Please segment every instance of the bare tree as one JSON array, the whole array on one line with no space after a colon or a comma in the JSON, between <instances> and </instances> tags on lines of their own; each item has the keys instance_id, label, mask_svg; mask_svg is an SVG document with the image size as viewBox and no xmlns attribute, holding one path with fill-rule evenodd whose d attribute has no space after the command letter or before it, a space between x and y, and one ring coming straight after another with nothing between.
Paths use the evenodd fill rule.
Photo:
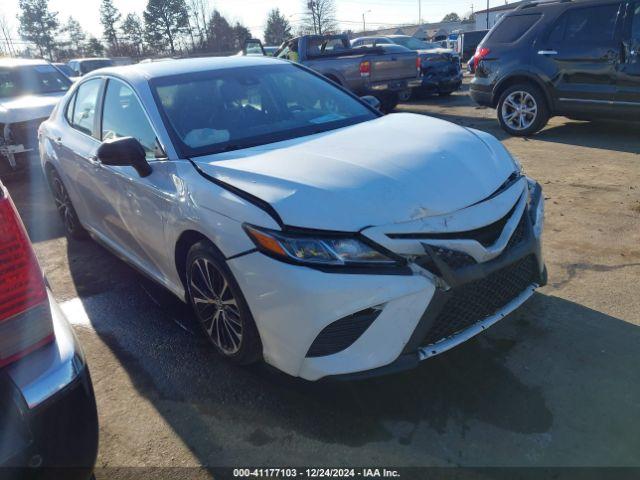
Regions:
<instances>
[{"instance_id":1,"label":"bare tree","mask_svg":"<svg viewBox=\"0 0 640 480\"><path fill-rule=\"evenodd\" d=\"M206 43L208 24L208 19L211 14L211 9L208 0L187 0L187 5L189 13L189 23L192 30L194 30L198 39L198 44L199 48L203 48Z\"/></svg>"},{"instance_id":2,"label":"bare tree","mask_svg":"<svg viewBox=\"0 0 640 480\"><path fill-rule=\"evenodd\" d=\"M304 6L306 10L306 15L303 21L302 27L304 31L315 34L320 35L337 31L336 10L334 0L304 0Z\"/></svg>"},{"instance_id":3,"label":"bare tree","mask_svg":"<svg viewBox=\"0 0 640 480\"><path fill-rule=\"evenodd\" d=\"M5 48L0 48L0 52L6 51L10 56L16 56L17 53L13 44L11 37L11 28L7 20L4 15L0 15L0 42L5 42Z\"/></svg>"}]
</instances>

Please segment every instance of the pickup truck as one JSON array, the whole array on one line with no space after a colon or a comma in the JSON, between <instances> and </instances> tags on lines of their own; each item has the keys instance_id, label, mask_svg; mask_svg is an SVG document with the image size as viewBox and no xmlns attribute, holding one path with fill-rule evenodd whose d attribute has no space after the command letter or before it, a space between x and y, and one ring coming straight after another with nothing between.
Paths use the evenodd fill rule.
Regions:
<instances>
[{"instance_id":1,"label":"pickup truck","mask_svg":"<svg viewBox=\"0 0 640 480\"><path fill-rule=\"evenodd\" d=\"M380 101L382 111L387 112L393 110L401 98L409 96L412 87L419 86L420 58L415 52L398 45L392 45L369 48L352 48L347 35L305 35L290 40L282 44L273 56L299 63L312 69L358 95L372 95Z\"/></svg>"}]
</instances>

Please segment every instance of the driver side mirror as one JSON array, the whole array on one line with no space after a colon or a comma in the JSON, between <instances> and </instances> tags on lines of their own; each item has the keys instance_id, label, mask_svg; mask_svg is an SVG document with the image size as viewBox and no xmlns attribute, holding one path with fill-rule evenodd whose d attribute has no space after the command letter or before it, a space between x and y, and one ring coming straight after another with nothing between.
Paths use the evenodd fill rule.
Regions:
<instances>
[{"instance_id":1,"label":"driver side mirror","mask_svg":"<svg viewBox=\"0 0 640 480\"><path fill-rule=\"evenodd\" d=\"M104 141L97 150L97 157L103 165L118 166L132 166L142 178L151 174L152 169L146 159L146 154L144 148L137 139L130 137L124 137Z\"/></svg>"},{"instance_id":2,"label":"driver side mirror","mask_svg":"<svg viewBox=\"0 0 640 480\"><path fill-rule=\"evenodd\" d=\"M374 96L370 95L368 95L360 97L361 99L362 100L368 104L373 108L377 110L380 110L381 104L380 100Z\"/></svg>"}]
</instances>

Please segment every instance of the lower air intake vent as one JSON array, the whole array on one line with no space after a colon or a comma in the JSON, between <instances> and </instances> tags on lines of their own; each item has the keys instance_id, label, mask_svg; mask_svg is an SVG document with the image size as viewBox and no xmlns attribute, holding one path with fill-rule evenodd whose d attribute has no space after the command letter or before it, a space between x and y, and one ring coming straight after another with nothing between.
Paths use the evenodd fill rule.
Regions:
<instances>
[{"instance_id":1,"label":"lower air intake vent","mask_svg":"<svg viewBox=\"0 0 640 480\"><path fill-rule=\"evenodd\" d=\"M538 265L534 256L528 256L516 262L481 279L463 285L452 290L452 294L423 341L422 345L430 345L448 337L467 328L493 314L514 299L530 285L539 281Z\"/></svg>"},{"instance_id":2,"label":"lower air intake vent","mask_svg":"<svg viewBox=\"0 0 640 480\"><path fill-rule=\"evenodd\" d=\"M344 350L351 345L360 337L379 315L381 311L376 309L367 309L335 321L323 329L313 342L307 353L306 357L320 357L334 354Z\"/></svg>"}]
</instances>

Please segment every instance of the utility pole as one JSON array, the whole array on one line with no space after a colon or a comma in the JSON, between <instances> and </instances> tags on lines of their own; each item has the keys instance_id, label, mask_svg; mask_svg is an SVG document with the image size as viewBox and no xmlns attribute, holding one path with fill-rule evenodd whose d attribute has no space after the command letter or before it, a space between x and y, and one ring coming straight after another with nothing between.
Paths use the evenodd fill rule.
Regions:
<instances>
[{"instance_id":1,"label":"utility pole","mask_svg":"<svg viewBox=\"0 0 640 480\"><path fill-rule=\"evenodd\" d=\"M489 28L489 16L490 0L487 0L486 15L486 25L487 31Z\"/></svg>"},{"instance_id":2,"label":"utility pole","mask_svg":"<svg viewBox=\"0 0 640 480\"><path fill-rule=\"evenodd\" d=\"M421 25L422 23L421 3L421 0L418 0L419 14L418 24Z\"/></svg>"},{"instance_id":3,"label":"utility pole","mask_svg":"<svg viewBox=\"0 0 640 480\"><path fill-rule=\"evenodd\" d=\"M371 12L371 10L367 10L362 13L363 28L363 32L366 32L366 23L365 16L366 14Z\"/></svg>"}]
</instances>

